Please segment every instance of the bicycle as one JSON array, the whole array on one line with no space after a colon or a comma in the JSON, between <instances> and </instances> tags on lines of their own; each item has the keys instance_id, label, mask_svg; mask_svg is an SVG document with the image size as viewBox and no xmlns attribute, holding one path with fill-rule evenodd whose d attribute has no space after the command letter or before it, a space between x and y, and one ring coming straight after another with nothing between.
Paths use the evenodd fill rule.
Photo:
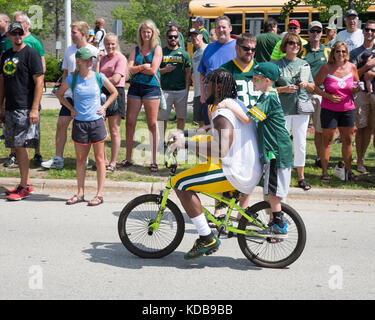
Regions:
<instances>
[{"instance_id":1,"label":"bicycle","mask_svg":"<svg viewBox=\"0 0 375 320\"><path fill-rule=\"evenodd\" d=\"M295 209L282 202L282 210L284 222L288 224L288 231L287 238L275 236L263 235L256 233L266 228L269 220L270 204L266 201L262 201L244 209L238 205L236 196L227 197L219 194L202 192L200 193L217 200L228 208L224 218L218 219L202 205L202 209L207 219L214 223L219 233L218 238L223 233L236 234L239 246L245 257L258 266L272 268L283 268L291 264L298 259L304 250L306 239L306 230L302 219ZM165 189L158 194L147 194L139 196L132 200L123 208L118 221L118 233L123 244L131 253L142 258L149 258L153 259L165 257L176 249L182 241L185 230L185 221L182 213L176 204L168 198L172 187L172 177L176 174L177 166L177 152L172 152L168 150L165 164L169 171L169 177ZM241 214L237 228L231 222L239 220L231 215L234 210Z\"/></svg>"}]
</instances>

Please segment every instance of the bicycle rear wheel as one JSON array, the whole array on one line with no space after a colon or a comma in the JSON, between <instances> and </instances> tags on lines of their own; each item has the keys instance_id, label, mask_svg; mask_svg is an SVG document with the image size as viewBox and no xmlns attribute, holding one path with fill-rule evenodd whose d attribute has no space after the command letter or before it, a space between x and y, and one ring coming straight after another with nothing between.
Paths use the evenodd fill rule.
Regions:
<instances>
[{"instance_id":1,"label":"bicycle rear wheel","mask_svg":"<svg viewBox=\"0 0 375 320\"><path fill-rule=\"evenodd\" d=\"M262 267L277 268L283 268L291 264L298 259L304 249L306 241L306 232L304 223L296 210L286 204L282 203L282 208L283 220L288 224L288 236L286 239L266 238L255 236L247 236L239 234L237 235L239 246L246 257L255 264ZM263 201L253 205L249 210L252 215L257 215L257 219L267 226L269 222L270 203ZM249 229L256 231L260 229L251 224L243 215L239 222L238 228L242 230Z\"/></svg>"},{"instance_id":2,"label":"bicycle rear wheel","mask_svg":"<svg viewBox=\"0 0 375 320\"><path fill-rule=\"evenodd\" d=\"M181 242L184 234L185 226L183 215L177 206L173 202L168 199L159 225L157 229L151 231L150 227L157 218L160 206L160 195L151 194L139 196L128 203L121 212L118 223L118 230L120 238L124 246L132 253L142 258L161 258L169 254L175 250Z\"/></svg>"}]
</instances>

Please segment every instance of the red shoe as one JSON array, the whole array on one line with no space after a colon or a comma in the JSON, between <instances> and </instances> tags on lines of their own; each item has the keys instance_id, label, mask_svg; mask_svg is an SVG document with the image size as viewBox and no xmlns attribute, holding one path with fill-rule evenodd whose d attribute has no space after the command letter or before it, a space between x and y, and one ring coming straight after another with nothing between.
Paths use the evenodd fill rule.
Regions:
<instances>
[{"instance_id":1,"label":"red shoe","mask_svg":"<svg viewBox=\"0 0 375 320\"><path fill-rule=\"evenodd\" d=\"M18 185L17 187L13 189L8 190L7 189L5 193L8 195L10 195L16 193L18 189ZM34 189L33 185L27 185L27 189L31 195L34 191Z\"/></svg>"},{"instance_id":2,"label":"red shoe","mask_svg":"<svg viewBox=\"0 0 375 320\"><path fill-rule=\"evenodd\" d=\"M29 197L30 193L27 189L20 186L19 185L16 192L11 194L7 196L7 200L12 201L17 201L22 200L28 197Z\"/></svg>"}]
</instances>

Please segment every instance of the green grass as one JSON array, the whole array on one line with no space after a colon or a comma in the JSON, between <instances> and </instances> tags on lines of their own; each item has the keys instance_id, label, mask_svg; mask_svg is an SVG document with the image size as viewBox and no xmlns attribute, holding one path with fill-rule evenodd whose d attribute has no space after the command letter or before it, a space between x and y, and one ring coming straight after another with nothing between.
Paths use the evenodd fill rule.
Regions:
<instances>
[{"instance_id":1,"label":"green grass","mask_svg":"<svg viewBox=\"0 0 375 320\"><path fill-rule=\"evenodd\" d=\"M163 166L164 160L160 154L158 155L159 169L158 173L151 173L149 169L150 161L150 152L146 150L148 146L148 131L144 112L140 112L137 123L136 138L136 142L133 160L137 164L125 170L121 169L117 170L113 173L107 174L107 179L111 179L117 181L132 181L155 182L168 179L168 170ZM316 151L313 141L313 135L309 134L307 141L307 151L305 173L306 180L311 184L313 188L324 187L355 189L375 189L375 151L372 141L366 153L365 162L366 167L370 172L366 175L359 175L359 180L357 183L351 182L343 182L332 176L330 185L325 185L320 182L321 170L315 166ZM65 147L64 155L65 161L65 168L62 170L45 170L33 167L32 160L30 164L31 169L31 178L60 179L76 179L74 145L70 138L71 124L68 131L68 141ZM55 133L58 114L58 110L41 110L41 152L45 161L55 154ZM333 144L331 151L331 158L330 163L333 167L341 158L341 144ZM0 165L0 177L19 177L18 167L9 169ZM121 121L121 138L122 136L121 149L118 158L119 162L125 158L125 122ZM0 163L4 162L9 154L9 150L5 148L4 143L0 143ZM178 172L189 168L193 165L182 161L179 165ZM296 170L293 170L291 186L297 186L297 177ZM87 170L87 179L96 179L96 173L91 170ZM192 114L189 113L186 128L195 128L192 124ZM89 156L89 169L94 163L93 150ZM110 156L110 138L105 143L107 152L107 156ZM169 121L167 130L176 128L176 123ZM189 162L194 163L195 157L189 156ZM353 158L356 158L355 148L353 145ZM32 158L35 151L31 151ZM355 168L355 162L352 167Z\"/></svg>"}]
</instances>

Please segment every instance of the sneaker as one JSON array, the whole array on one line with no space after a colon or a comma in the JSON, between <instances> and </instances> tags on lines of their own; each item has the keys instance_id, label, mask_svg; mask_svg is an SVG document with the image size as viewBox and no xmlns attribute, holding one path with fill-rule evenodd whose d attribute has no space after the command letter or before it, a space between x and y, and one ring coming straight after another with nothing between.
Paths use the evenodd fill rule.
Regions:
<instances>
[{"instance_id":1,"label":"sneaker","mask_svg":"<svg viewBox=\"0 0 375 320\"><path fill-rule=\"evenodd\" d=\"M15 153L11 153L8 158L4 163L3 166L6 167L10 167L17 164L16 154Z\"/></svg>"},{"instance_id":2,"label":"sneaker","mask_svg":"<svg viewBox=\"0 0 375 320\"><path fill-rule=\"evenodd\" d=\"M6 195L8 195L16 193L18 190L19 186L15 187L17 188L7 190L5 191ZM27 188L26 188L29 193L31 194L34 192L34 188L33 185L27 185Z\"/></svg>"},{"instance_id":3,"label":"sneaker","mask_svg":"<svg viewBox=\"0 0 375 320\"><path fill-rule=\"evenodd\" d=\"M188 252L184 255L184 259L188 260L190 259L197 258L205 254L208 255L213 253L217 251L220 245L220 240L214 235L207 240L203 240L202 238L198 238L195 242L193 248Z\"/></svg>"},{"instance_id":4,"label":"sneaker","mask_svg":"<svg viewBox=\"0 0 375 320\"><path fill-rule=\"evenodd\" d=\"M263 230L256 232L260 235L268 236L278 238L287 238L287 225L284 221L282 229L281 227L280 227L275 223L271 222L267 228Z\"/></svg>"},{"instance_id":5,"label":"sneaker","mask_svg":"<svg viewBox=\"0 0 375 320\"><path fill-rule=\"evenodd\" d=\"M37 154L37 152L34 156L33 161L34 166L39 167L40 167L43 161L41 154Z\"/></svg>"},{"instance_id":6,"label":"sneaker","mask_svg":"<svg viewBox=\"0 0 375 320\"><path fill-rule=\"evenodd\" d=\"M64 165L64 159L61 157L55 155L54 157L47 161L41 163L41 165L43 168L50 169L63 169Z\"/></svg>"},{"instance_id":7,"label":"sneaker","mask_svg":"<svg viewBox=\"0 0 375 320\"><path fill-rule=\"evenodd\" d=\"M17 201L22 200L26 198L30 195L29 191L27 189L20 186L19 185L16 192L11 194L7 196L7 200L12 201Z\"/></svg>"}]
</instances>

